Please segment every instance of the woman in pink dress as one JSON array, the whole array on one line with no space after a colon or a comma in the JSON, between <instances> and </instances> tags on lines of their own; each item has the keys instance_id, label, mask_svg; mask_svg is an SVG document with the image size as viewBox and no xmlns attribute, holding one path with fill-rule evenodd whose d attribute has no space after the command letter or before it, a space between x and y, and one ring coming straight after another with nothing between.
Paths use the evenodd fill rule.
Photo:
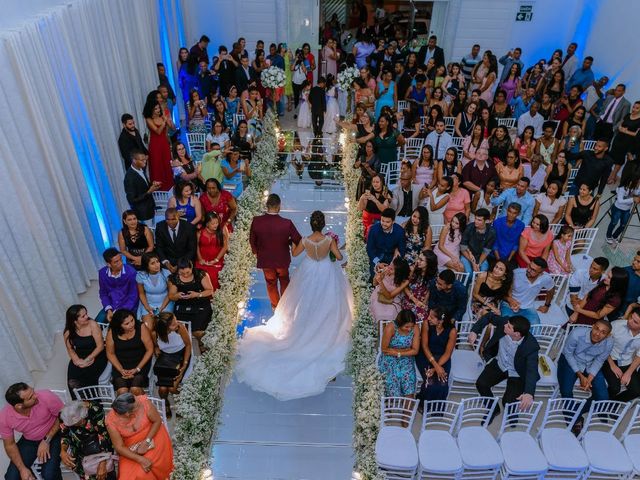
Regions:
<instances>
[{"instance_id":1,"label":"woman in pink dress","mask_svg":"<svg viewBox=\"0 0 640 480\"><path fill-rule=\"evenodd\" d=\"M462 176L458 173L454 173L451 175L452 181L452 188L449 196L449 200L444 211L444 216L445 224L449 223L457 213L463 213L468 220L470 213L470 205L471 201L469 193L465 188L462 188Z\"/></svg>"},{"instance_id":2,"label":"woman in pink dress","mask_svg":"<svg viewBox=\"0 0 640 480\"><path fill-rule=\"evenodd\" d=\"M371 294L370 305L370 311L375 321L379 322L383 320L394 320L401 308L405 288L409 285L410 269L408 262L400 257L398 257L383 270L375 274L373 282L375 287Z\"/></svg>"},{"instance_id":3,"label":"woman in pink dress","mask_svg":"<svg viewBox=\"0 0 640 480\"><path fill-rule=\"evenodd\" d=\"M167 134L168 122L162 112L162 108L155 98L147 102L143 110L143 114L150 133L148 162L149 168L150 182L158 181L161 185L161 190L167 191L174 187L174 178L171 164L172 158L171 150Z\"/></svg>"},{"instance_id":4,"label":"woman in pink dress","mask_svg":"<svg viewBox=\"0 0 640 480\"><path fill-rule=\"evenodd\" d=\"M206 213L204 223L205 227L198 232L197 253L196 268L206 271L210 277L214 293L220 286L218 276L224 265L224 256L228 248L228 233L226 228L222 227L220 218L214 211Z\"/></svg>"},{"instance_id":5,"label":"woman in pink dress","mask_svg":"<svg viewBox=\"0 0 640 480\"><path fill-rule=\"evenodd\" d=\"M571 245L574 233L574 229L568 225L563 225L552 243L548 259L548 264L549 272L553 274L571 274L573 270L571 259Z\"/></svg>"},{"instance_id":6,"label":"woman in pink dress","mask_svg":"<svg viewBox=\"0 0 640 480\"><path fill-rule=\"evenodd\" d=\"M439 240L434 250L438 260L438 270L449 268L459 272L464 272L464 267L460 260L460 246L462 234L466 227L467 219L463 213L456 213L450 223L443 228L440 234Z\"/></svg>"}]
</instances>

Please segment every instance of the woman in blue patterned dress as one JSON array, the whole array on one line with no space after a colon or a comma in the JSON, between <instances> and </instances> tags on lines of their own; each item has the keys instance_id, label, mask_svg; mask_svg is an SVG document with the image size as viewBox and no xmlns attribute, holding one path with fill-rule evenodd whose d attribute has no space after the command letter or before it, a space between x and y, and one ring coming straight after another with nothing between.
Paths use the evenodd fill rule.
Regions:
<instances>
[{"instance_id":1,"label":"woman in blue patterned dress","mask_svg":"<svg viewBox=\"0 0 640 480\"><path fill-rule=\"evenodd\" d=\"M414 264L418 255L425 249L430 249L432 242L432 231L429 222L429 211L423 206L419 206L414 209L410 218L402 225L405 231L405 239L406 245L405 258L410 265Z\"/></svg>"},{"instance_id":2,"label":"woman in blue patterned dress","mask_svg":"<svg viewBox=\"0 0 640 480\"><path fill-rule=\"evenodd\" d=\"M416 322L414 313L410 310L403 310L398 313L395 322L390 322L384 327L381 350L382 354L379 361L379 369L385 378L385 395L399 397L415 397L416 391L415 355L420 351L420 329Z\"/></svg>"}]
</instances>

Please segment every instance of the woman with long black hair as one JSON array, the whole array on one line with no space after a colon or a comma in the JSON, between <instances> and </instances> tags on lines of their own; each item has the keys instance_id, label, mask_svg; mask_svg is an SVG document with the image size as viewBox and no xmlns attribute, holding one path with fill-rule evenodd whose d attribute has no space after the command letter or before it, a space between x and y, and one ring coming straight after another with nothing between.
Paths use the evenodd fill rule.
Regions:
<instances>
[{"instance_id":1,"label":"woman with long black hair","mask_svg":"<svg viewBox=\"0 0 640 480\"><path fill-rule=\"evenodd\" d=\"M625 298L629 282L629 274L623 267L613 267L609 273L605 274L601 282L592 289L583 300L574 305L574 312L569 318L569 322L584 325L592 325L597 320L605 318L611 313L617 310Z\"/></svg>"}]
</instances>

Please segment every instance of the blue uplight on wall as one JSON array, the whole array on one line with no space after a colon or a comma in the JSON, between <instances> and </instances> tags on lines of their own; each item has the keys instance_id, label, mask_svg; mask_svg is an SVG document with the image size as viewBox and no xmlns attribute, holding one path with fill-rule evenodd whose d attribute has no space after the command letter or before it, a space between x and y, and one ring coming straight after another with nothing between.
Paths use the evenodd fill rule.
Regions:
<instances>
[{"instance_id":1,"label":"blue uplight on wall","mask_svg":"<svg viewBox=\"0 0 640 480\"><path fill-rule=\"evenodd\" d=\"M175 0L175 11L172 12L170 3L165 0L158 0L158 11L159 33L160 45L162 58L162 62L165 66L166 74L170 84L173 86L174 92L178 89L174 74L169 35L170 16L173 12L175 16L175 24L177 28L180 45L184 45L184 34L183 21L180 0ZM179 125L179 116L178 109L174 108L172 114L175 125Z\"/></svg>"}]
</instances>

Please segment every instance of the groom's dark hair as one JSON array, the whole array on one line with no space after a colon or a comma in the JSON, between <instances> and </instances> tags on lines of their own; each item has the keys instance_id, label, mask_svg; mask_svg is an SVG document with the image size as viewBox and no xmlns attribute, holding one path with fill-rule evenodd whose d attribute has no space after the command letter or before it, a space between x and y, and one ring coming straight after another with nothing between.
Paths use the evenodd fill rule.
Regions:
<instances>
[{"instance_id":1,"label":"groom's dark hair","mask_svg":"<svg viewBox=\"0 0 640 480\"><path fill-rule=\"evenodd\" d=\"M271 193L268 197L266 203L266 205L268 209L280 207L281 203L281 201L280 197L276 194Z\"/></svg>"}]
</instances>

